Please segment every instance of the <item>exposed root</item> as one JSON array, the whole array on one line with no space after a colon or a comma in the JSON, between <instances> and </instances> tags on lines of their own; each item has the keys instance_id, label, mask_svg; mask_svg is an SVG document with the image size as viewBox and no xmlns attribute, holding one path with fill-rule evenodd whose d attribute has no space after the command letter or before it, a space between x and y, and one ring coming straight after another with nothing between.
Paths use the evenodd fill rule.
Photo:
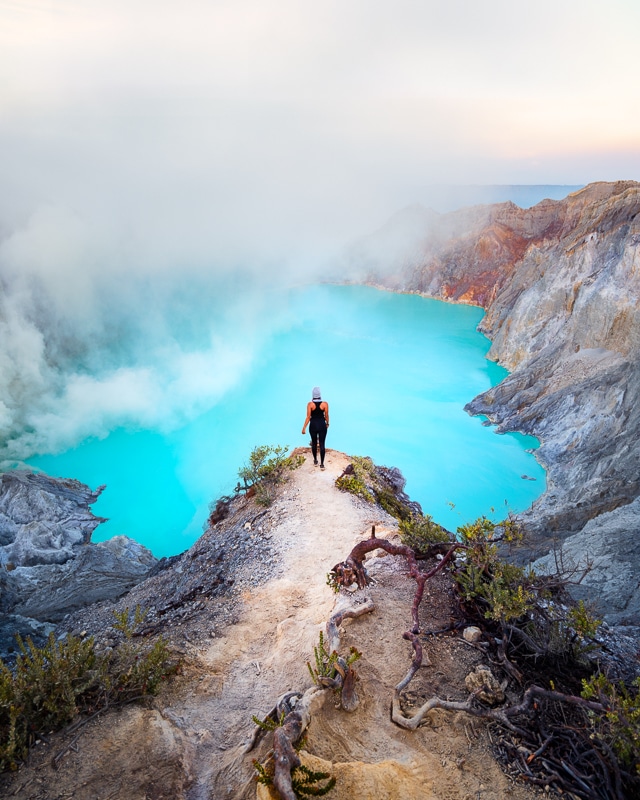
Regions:
<instances>
[{"instance_id":1,"label":"exposed root","mask_svg":"<svg viewBox=\"0 0 640 800\"><path fill-rule=\"evenodd\" d=\"M420 630L419 617L419 607L422 600L426 581L432 577L451 561L456 551L465 547L457 543L451 545L446 554L438 564L428 572L421 572L418 567L415 551L407 545L396 545L385 539L380 539L375 536L375 526L372 526L370 538L358 543L352 550L346 560L334 566L331 572L331 576L336 584L346 589L356 583L359 589L365 588L370 581L363 563L366 554L380 548L391 555L405 556L408 563L410 576L416 581L416 590L412 606L412 633L418 634Z\"/></svg>"},{"instance_id":2,"label":"exposed root","mask_svg":"<svg viewBox=\"0 0 640 800\"><path fill-rule=\"evenodd\" d=\"M283 800L297 800L292 785L291 771L302 764L294 747L308 726L311 718L311 707L317 705L318 701L324 699L324 690L316 685L307 689L284 719L282 726L275 728L273 738L274 770L273 785Z\"/></svg>"},{"instance_id":3,"label":"exposed root","mask_svg":"<svg viewBox=\"0 0 640 800\"><path fill-rule=\"evenodd\" d=\"M342 589L350 589L355 583L359 589L347 597L343 594L326 624L326 640L328 651L322 650L326 665L334 665L331 674L318 674L312 670L317 684L302 695L291 693L295 707L286 714L283 724L274 733L275 788L283 800L294 800L291 773L301 763L294 746L309 722L311 698L326 695L325 689L341 690L341 707L350 712L359 704L355 688L357 677L349 660L339 656L340 628L345 619L353 619L375 610L374 601L365 591L370 581L363 562L367 554L377 549L406 558L410 576L417 583L411 608L411 628L403 633L403 638L412 643L413 654L409 671L395 687L390 717L397 726L414 731L427 721L429 713L435 709L465 713L474 717L497 723L504 733L503 747L514 749L514 757L521 766L520 776L534 784L542 783L541 774L546 776L544 785L551 783L560 787L577 787L577 794L590 800L602 797L594 787L596 783L606 783L607 797L621 798L621 773L616 769L611 777L607 760L616 761L611 754L593 748L595 767L561 757L552 758L553 734L540 727L541 736L531 735L531 724L540 706L546 703L568 704L584 711L605 714L610 710L601 703L533 685L526 690L520 702L509 706L490 707L483 698L482 688L474 689L464 701L445 700L434 695L409 717L401 707L401 696L422 665L429 662L422 649L419 611L426 582L451 562L457 549L467 549L464 545L452 543L441 560L430 571L420 572L413 548L377 538L373 527L369 538L358 543L345 560L332 569L330 582ZM496 641L498 658L504 673L521 685L524 677L507 656L510 635L505 631L504 638ZM535 775L530 766L536 760L545 770ZM514 745L508 741L509 736L527 745ZM275 709L281 720L283 711Z\"/></svg>"},{"instance_id":4,"label":"exposed root","mask_svg":"<svg viewBox=\"0 0 640 800\"><path fill-rule=\"evenodd\" d=\"M353 668L349 666L344 676L342 685L341 698L341 706L345 711L350 712L355 711L359 704L359 698L356 689L357 674Z\"/></svg>"},{"instance_id":5,"label":"exposed root","mask_svg":"<svg viewBox=\"0 0 640 800\"><path fill-rule=\"evenodd\" d=\"M340 636L339 629L345 619L355 618L371 612L375 609L375 605L371 597L355 593L345 600L338 602L326 624L327 643L329 652L338 651L340 643Z\"/></svg>"}]
</instances>

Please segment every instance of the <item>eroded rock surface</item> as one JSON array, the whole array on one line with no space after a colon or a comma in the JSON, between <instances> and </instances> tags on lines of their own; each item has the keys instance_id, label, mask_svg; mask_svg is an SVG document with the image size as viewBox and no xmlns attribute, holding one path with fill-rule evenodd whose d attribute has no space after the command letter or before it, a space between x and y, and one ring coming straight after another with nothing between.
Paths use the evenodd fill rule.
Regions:
<instances>
[{"instance_id":1,"label":"eroded rock surface","mask_svg":"<svg viewBox=\"0 0 640 800\"><path fill-rule=\"evenodd\" d=\"M89 506L97 500L104 486L95 491L76 480L58 480L42 474L16 470L2 474L0 478L0 564L12 567L45 564L62 564L75 556L77 547L89 542L93 531L104 520L92 514Z\"/></svg>"},{"instance_id":2,"label":"eroded rock surface","mask_svg":"<svg viewBox=\"0 0 640 800\"><path fill-rule=\"evenodd\" d=\"M44 475L21 471L4 473L0 479L0 631L0 655L5 655L14 648L16 632L41 642L52 629L52 624L58 622L67 614L97 601L118 598L148 575L158 562L149 550L123 535L98 544L90 542L92 532L104 519L93 515L89 507L98 497L103 487L94 492L76 480L57 480Z\"/></svg>"}]
</instances>

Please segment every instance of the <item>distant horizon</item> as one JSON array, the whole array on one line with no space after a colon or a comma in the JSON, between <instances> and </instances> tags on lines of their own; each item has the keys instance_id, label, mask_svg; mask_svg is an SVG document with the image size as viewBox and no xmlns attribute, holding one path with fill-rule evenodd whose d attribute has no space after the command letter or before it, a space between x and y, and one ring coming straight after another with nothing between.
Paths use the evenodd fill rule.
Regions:
<instances>
[{"instance_id":1,"label":"distant horizon","mask_svg":"<svg viewBox=\"0 0 640 800\"><path fill-rule=\"evenodd\" d=\"M640 28L640 4L617 0L605 5L543 0L526 8L499 0L449 2L398 0L311 3L292 0L185 1L179 5L148 0L50 0L45 4L4 3L0 9L0 173L0 270L15 259L16 237L20 240L21 269L46 260L46 269L66 275L68 261L84 260L93 269L114 271L114 263L161 271L195 263L223 271L258 263L263 270L313 260L316 268L351 237L376 227L398 209L422 199L429 186L570 186L602 180L640 179L640 106L637 102L637 32Z\"/></svg>"}]
</instances>

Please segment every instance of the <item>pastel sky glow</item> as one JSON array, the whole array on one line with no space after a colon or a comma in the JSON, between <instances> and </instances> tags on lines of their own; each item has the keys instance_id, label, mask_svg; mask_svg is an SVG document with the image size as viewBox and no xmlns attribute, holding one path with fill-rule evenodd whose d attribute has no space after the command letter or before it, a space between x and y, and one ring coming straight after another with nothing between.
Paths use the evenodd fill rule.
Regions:
<instances>
[{"instance_id":1,"label":"pastel sky glow","mask_svg":"<svg viewBox=\"0 0 640 800\"><path fill-rule=\"evenodd\" d=\"M20 225L41 206L55 205L128 231L144 242L148 259L209 258L214 252L227 258L250 257L247 229L260 241L263 253L328 246L374 227L400 207L424 200L433 184L582 184L597 180L640 179L640 48L640 4L635 0L523 0L315 0L0 0L0 171L4 178L0 210L5 226Z\"/></svg>"}]
</instances>

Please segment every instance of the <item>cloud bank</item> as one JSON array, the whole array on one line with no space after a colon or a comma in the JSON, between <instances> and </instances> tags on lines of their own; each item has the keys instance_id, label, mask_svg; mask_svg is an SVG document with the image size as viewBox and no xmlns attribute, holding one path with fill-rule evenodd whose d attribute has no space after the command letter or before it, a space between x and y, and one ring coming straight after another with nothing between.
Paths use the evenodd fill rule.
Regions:
<instances>
[{"instance_id":1,"label":"cloud bank","mask_svg":"<svg viewBox=\"0 0 640 800\"><path fill-rule=\"evenodd\" d=\"M606 4L573 0L519 5L498 0L311 2L304 0L183 0L5 0L0 5L0 441L4 457L19 460L36 451L63 448L87 435L101 435L116 424L169 426L217 401L248 370L272 328L283 323L275 306L276 287L331 275L335 255L346 242L381 225L394 211L414 203L431 204L434 184L583 184L589 181L640 178L640 106L635 102L640 5L619 0Z\"/></svg>"}]
</instances>

